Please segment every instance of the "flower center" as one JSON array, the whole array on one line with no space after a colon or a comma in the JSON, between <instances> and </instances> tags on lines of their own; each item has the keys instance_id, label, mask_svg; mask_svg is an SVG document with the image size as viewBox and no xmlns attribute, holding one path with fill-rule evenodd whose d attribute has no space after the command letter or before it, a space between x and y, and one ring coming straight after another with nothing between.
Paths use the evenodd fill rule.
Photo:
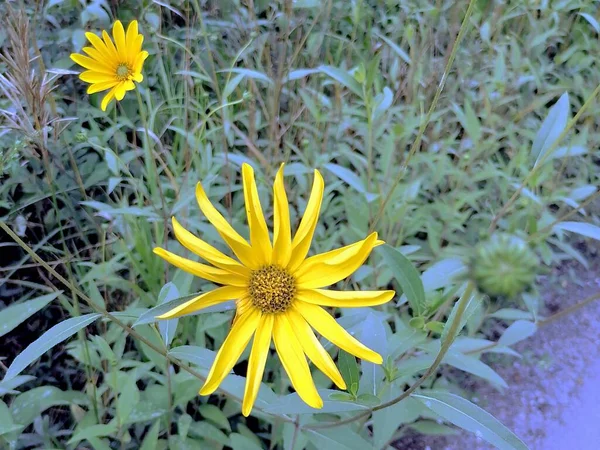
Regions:
<instances>
[{"instance_id":1,"label":"flower center","mask_svg":"<svg viewBox=\"0 0 600 450\"><path fill-rule=\"evenodd\" d=\"M116 73L116 77L120 80L118 81L123 81L127 80L132 73L132 71L128 65L124 63L122 63L117 66Z\"/></svg>"},{"instance_id":2,"label":"flower center","mask_svg":"<svg viewBox=\"0 0 600 450\"><path fill-rule=\"evenodd\" d=\"M249 291L251 300L254 306L259 309L264 313L278 313L285 312L291 304L295 296L296 290L295 281L294 277L281 267L277 265L266 265L252 272L249 282Z\"/></svg>"}]
</instances>

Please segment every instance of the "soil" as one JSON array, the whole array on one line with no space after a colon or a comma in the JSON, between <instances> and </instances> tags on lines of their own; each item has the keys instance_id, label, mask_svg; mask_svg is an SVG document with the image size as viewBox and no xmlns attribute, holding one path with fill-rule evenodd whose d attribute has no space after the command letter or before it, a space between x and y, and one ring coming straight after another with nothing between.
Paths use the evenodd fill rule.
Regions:
<instances>
[{"instance_id":1,"label":"soil","mask_svg":"<svg viewBox=\"0 0 600 450\"><path fill-rule=\"evenodd\" d=\"M541 328L534 336L513 347L522 355L522 359L486 361L508 382L509 388L501 392L484 383L467 386L475 395L472 400L491 413L521 438L531 450L600 450L600 299ZM586 270L580 265L568 264L542 280L546 316L568 307L600 291L600 264ZM458 435L441 437L408 435L396 443L395 448L409 450L485 450L495 448L473 435L462 431Z\"/></svg>"}]
</instances>

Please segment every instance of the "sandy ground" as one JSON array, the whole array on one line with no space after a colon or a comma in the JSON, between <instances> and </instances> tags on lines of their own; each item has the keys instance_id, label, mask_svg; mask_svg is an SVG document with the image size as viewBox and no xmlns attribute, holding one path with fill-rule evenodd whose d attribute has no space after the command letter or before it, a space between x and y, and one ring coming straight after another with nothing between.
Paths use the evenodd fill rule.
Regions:
<instances>
[{"instance_id":1,"label":"sandy ground","mask_svg":"<svg viewBox=\"0 0 600 450\"><path fill-rule=\"evenodd\" d=\"M514 432L533 450L600 450L600 299L573 313L543 327L531 338L518 344L514 348L524 357L503 362L486 360L509 383L509 388L502 393L484 384L475 386L476 396L471 400L476 400L480 406L489 411ZM554 286L545 287L546 316L576 303L589 296L600 292L600 265L587 271L580 266L571 265L543 281ZM473 435L464 432L458 435L447 437L429 437L407 436L397 443L396 449L462 450L485 450L495 448Z\"/></svg>"}]
</instances>

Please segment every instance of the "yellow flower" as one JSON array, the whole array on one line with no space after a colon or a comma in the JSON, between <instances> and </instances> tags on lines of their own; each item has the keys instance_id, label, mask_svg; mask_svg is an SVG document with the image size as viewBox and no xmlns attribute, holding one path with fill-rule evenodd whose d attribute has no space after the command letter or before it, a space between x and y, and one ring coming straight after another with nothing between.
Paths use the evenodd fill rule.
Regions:
<instances>
[{"instance_id":1,"label":"yellow flower","mask_svg":"<svg viewBox=\"0 0 600 450\"><path fill-rule=\"evenodd\" d=\"M229 333L217 355L200 394L211 395L231 370L254 334L254 338L248 364L242 411L248 417L257 396L272 338L277 352L295 390L306 403L316 409L324 405L315 387L305 355L342 390L347 386L332 359L314 334L313 329L337 346L358 357L377 364L382 364L382 357L362 344L341 327L323 307L362 307L382 304L394 297L394 291L338 291L321 289L346 278L362 265L374 247L383 244L374 232L363 240L335 250L307 258L323 197L324 181L317 170L310 197L296 234L292 240L288 203L284 185L282 165L276 176L274 187L274 231L272 244L260 203L252 167L245 163L242 168L244 194L250 238L249 243L231 226L210 202L201 184L197 185L196 196L200 208L239 260L231 258L186 230L173 218L174 235L184 247L201 257L212 266L185 259L161 248L153 249L156 254L181 269L223 286L199 296L158 317L162 319L176 318L232 299L236 299L236 315Z\"/></svg>"},{"instance_id":2,"label":"yellow flower","mask_svg":"<svg viewBox=\"0 0 600 450\"><path fill-rule=\"evenodd\" d=\"M136 19L129 24L126 34L121 22L117 20L114 24L112 32L114 43L105 29L102 33L102 39L91 32L87 32L86 36L93 47L84 47L83 51L90 57L74 53L70 55L72 60L87 70L81 73L78 77L83 81L91 84L86 93L91 94L108 90L101 103L101 108L104 112L112 99L122 100L126 92L135 89L134 81L139 83L143 81L142 68L144 61L148 56L148 52L142 50L143 36L138 33L138 24Z\"/></svg>"}]
</instances>

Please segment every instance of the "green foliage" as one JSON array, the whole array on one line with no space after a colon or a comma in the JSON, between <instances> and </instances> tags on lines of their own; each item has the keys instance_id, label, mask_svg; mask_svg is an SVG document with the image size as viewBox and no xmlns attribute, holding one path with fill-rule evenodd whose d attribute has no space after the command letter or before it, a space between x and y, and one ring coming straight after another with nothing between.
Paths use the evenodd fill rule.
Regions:
<instances>
[{"instance_id":1,"label":"green foliage","mask_svg":"<svg viewBox=\"0 0 600 450\"><path fill-rule=\"evenodd\" d=\"M499 387L509 384L481 359L487 353L520 356L511 346L533 334L542 323L531 261L546 268L570 258L587 265L580 241L600 240L597 199L599 134L596 102L599 75L598 18L593 6L574 0L548 4L472 2L471 8L460 2L362 1L224 2L128 2L49 0L40 9L26 6L22 16L2 4L0 81L0 246L2 254L0 336L10 344L0 385L0 448L182 448L387 449L409 429L426 434L449 434L462 427L499 448L523 449L523 443L488 413L466 400L461 378L424 377L447 365ZM315 368L314 377L325 407L317 412L288 390L278 358L269 357L252 419L239 414L248 349L214 396L202 397L197 393L229 328L235 303L225 303L177 320L158 322L155 317L214 287L209 283L170 267L151 252L155 245L186 255L170 234L172 215L213 246L226 251L217 233L199 212L194 199L195 184L201 180L210 198L240 233L247 235L239 169L244 161L255 167L260 199L272 223L271 179L280 163L286 161L285 178L293 227L305 209L315 167L325 176L326 191L312 248L313 254L348 244L375 230L386 243L340 288L397 289L397 298L382 307L342 311L337 322L385 359L381 367L339 351L337 361L349 391L337 391ZM85 32L108 28L117 17L125 23L137 17L150 55L144 68L144 82L103 114L98 107L102 94L87 95L67 56L85 46ZM472 289L474 249L496 232L522 237L531 258L514 258L510 264L527 264L527 286L505 292ZM447 63L459 29L463 32L451 65ZM485 276L502 276L492 263ZM429 122L426 113L436 100Z\"/></svg>"}]
</instances>

